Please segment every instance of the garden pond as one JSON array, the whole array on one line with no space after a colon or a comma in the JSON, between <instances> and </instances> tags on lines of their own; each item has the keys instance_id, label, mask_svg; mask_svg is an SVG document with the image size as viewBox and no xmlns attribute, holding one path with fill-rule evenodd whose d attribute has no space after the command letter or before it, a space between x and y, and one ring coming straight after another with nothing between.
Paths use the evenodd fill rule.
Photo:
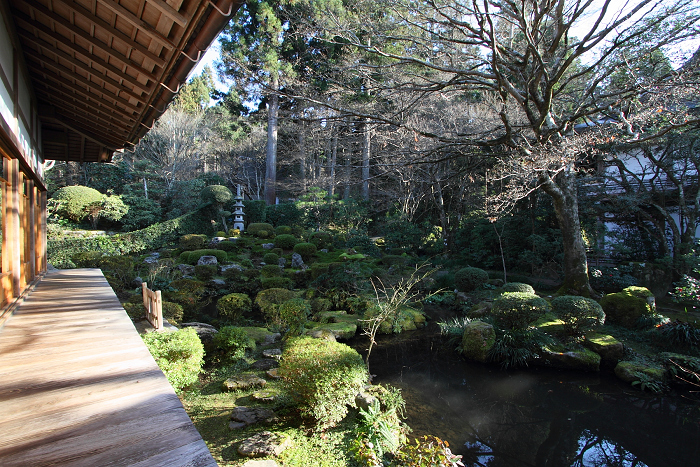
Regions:
<instances>
[{"instance_id":1,"label":"garden pond","mask_svg":"<svg viewBox=\"0 0 700 467\"><path fill-rule=\"evenodd\" d=\"M412 429L412 436L433 435L448 441L453 452L463 455L464 466L528 466L545 467L574 466L667 467L700 465L700 402L677 395L661 395L643 392L616 379L612 373L579 373L540 368L505 371L496 366L467 362L443 341L438 331L423 330L381 337L371 354L370 367L374 383L388 384L400 388L406 401L406 422ZM362 353L366 353L367 337L357 337L350 344Z\"/></svg>"}]
</instances>

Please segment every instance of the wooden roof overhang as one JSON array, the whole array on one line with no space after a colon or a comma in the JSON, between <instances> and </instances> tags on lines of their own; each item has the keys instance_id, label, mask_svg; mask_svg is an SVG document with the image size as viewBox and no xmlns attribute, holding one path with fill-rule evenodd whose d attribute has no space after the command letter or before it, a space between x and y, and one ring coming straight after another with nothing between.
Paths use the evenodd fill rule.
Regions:
<instances>
[{"instance_id":1,"label":"wooden roof overhang","mask_svg":"<svg viewBox=\"0 0 700 467\"><path fill-rule=\"evenodd\" d=\"M9 0L15 27L38 103L38 112L41 123L43 154L45 160L96 162L110 161L113 151L137 143L164 111L205 51L241 5L244 0Z\"/></svg>"}]
</instances>

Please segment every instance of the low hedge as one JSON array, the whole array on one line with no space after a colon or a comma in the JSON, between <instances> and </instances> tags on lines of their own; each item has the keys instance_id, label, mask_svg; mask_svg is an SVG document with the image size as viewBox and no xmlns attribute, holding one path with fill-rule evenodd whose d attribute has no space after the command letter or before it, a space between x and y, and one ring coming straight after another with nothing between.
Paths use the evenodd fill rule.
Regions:
<instances>
[{"instance_id":1,"label":"low hedge","mask_svg":"<svg viewBox=\"0 0 700 467\"><path fill-rule=\"evenodd\" d=\"M152 332L144 335L143 340L156 362L167 378L169 382L178 393L196 383L202 370L203 363L204 349L201 341L193 328L187 328L172 332Z\"/></svg>"}]
</instances>

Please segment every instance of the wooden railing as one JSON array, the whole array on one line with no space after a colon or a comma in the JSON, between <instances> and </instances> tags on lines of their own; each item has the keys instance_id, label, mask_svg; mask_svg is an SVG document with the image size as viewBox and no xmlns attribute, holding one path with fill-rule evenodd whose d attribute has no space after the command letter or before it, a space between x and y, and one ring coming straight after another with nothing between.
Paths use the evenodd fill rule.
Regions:
<instances>
[{"instance_id":1,"label":"wooden railing","mask_svg":"<svg viewBox=\"0 0 700 467\"><path fill-rule=\"evenodd\" d=\"M143 282L142 285L143 299L143 303L146 310L146 317L150 324L158 331L163 330L162 302L161 295L161 291L153 291L147 288L147 282Z\"/></svg>"}]
</instances>

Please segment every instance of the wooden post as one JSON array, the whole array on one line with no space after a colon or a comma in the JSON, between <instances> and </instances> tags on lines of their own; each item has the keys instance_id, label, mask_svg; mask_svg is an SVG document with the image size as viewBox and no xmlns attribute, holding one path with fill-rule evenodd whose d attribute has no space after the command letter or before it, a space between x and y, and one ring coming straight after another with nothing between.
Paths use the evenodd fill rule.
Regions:
<instances>
[{"instance_id":1,"label":"wooden post","mask_svg":"<svg viewBox=\"0 0 700 467\"><path fill-rule=\"evenodd\" d=\"M20 206L20 180L19 161L16 159L11 159L8 163L8 180L9 190L7 202L7 218L8 228L7 232L8 236L7 253L9 261L9 269L12 273L13 293L13 297L18 297L21 293L21 243Z\"/></svg>"},{"instance_id":2,"label":"wooden post","mask_svg":"<svg viewBox=\"0 0 700 467\"><path fill-rule=\"evenodd\" d=\"M162 304L161 291L156 291L154 292L147 288L147 282L142 282L142 292L144 305L147 319L157 331L161 331L164 326L162 311Z\"/></svg>"},{"instance_id":3,"label":"wooden post","mask_svg":"<svg viewBox=\"0 0 700 467\"><path fill-rule=\"evenodd\" d=\"M29 228L27 233L29 242L28 249L28 258L26 258L28 265L28 273L27 282L33 281L36 276L36 237L37 233L36 218L36 189L33 180L30 179L27 181L28 185L28 211L25 215L28 221L28 226Z\"/></svg>"},{"instance_id":4,"label":"wooden post","mask_svg":"<svg viewBox=\"0 0 700 467\"><path fill-rule=\"evenodd\" d=\"M154 327L159 331L163 329L164 327L162 311L162 306L161 291L159 290L155 292L155 311L154 315L155 319Z\"/></svg>"}]
</instances>

